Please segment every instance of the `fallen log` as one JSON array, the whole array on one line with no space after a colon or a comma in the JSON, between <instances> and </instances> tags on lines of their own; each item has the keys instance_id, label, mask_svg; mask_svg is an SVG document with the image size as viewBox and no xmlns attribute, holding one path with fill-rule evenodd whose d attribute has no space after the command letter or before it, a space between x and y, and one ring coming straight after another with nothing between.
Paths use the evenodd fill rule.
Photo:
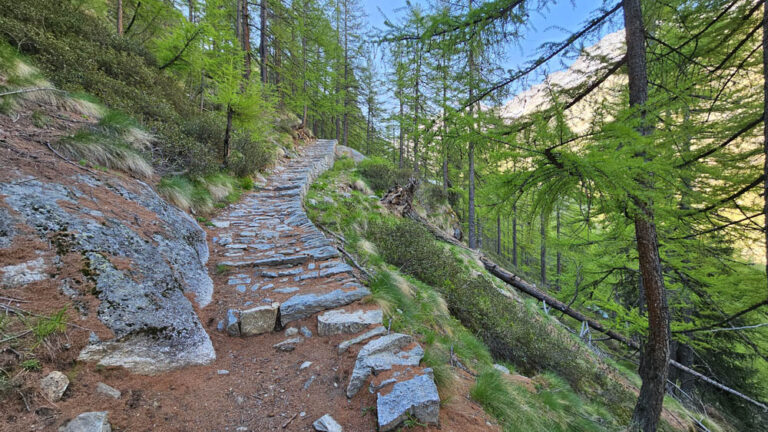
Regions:
<instances>
[{"instance_id":1,"label":"fallen log","mask_svg":"<svg viewBox=\"0 0 768 432\"><path fill-rule=\"evenodd\" d=\"M481 255L480 259L487 270L496 277L526 294L531 296L553 308L581 322L585 322L591 328L604 334L610 338L622 343L631 348L639 350L641 348L639 343L605 327L600 323L571 308L565 304L541 291L533 285L523 280L514 274L503 269L486 257ZM712 386L742 399L768 412L768 406L736 390L718 382L700 373L671 359L669 365L687 373L696 378Z\"/></svg>"}]
</instances>

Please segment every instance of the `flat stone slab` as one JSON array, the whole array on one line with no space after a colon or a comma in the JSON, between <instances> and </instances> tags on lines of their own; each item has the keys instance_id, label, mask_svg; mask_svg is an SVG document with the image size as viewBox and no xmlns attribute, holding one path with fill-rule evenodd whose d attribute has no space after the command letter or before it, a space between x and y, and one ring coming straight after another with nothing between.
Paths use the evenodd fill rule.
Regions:
<instances>
[{"instance_id":1,"label":"flat stone slab","mask_svg":"<svg viewBox=\"0 0 768 432\"><path fill-rule=\"evenodd\" d=\"M362 342L373 337L385 334L387 332L386 328L381 326L370 330L352 339L344 341L338 345L338 350L339 354L346 352L351 346Z\"/></svg>"},{"instance_id":2,"label":"flat stone slab","mask_svg":"<svg viewBox=\"0 0 768 432\"><path fill-rule=\"evenodd\" d=\"M395 430L410 416L415 417L421 424L438 424L440 401L436 385L429 373L417 376L407 381L395 383L391 391L387 395L377 394L377 411L379 431L384 432Z\"/></svg>"},{"instance_id":3,"label":"flat stone slab","mask_svg":"<svg viewBox=\"0 0 768 432\"><path fill-rule=\"evenodd\" d=\"M337 289L331 292L324 294L302 294L294 296L281 304L280 309L280 319L283 326L290 322L308 317L318 312L343 306L362 299L371 294L367 288L362 287L351 291L345 291L341 289Z\"/></svg>"},{"instance_id":4,"label":"flat stone slab","mask_svg":"<svg viewBox=\"0 0 768 432\"><path fill-rule=\"evenodd\" d=\"M328 336L342 334L353 334L358 333L375 324L381 324L383 317L383 312L379 309L365 311L359 310L352 312L347 312L343 309L328 311L318 316L318 334L321 336Z\"/></svg>"}]
</instances>

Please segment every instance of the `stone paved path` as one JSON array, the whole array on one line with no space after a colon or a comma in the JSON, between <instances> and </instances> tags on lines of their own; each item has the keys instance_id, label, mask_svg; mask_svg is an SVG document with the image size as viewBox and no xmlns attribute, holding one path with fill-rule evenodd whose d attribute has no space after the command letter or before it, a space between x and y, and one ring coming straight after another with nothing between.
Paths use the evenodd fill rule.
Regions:
<instances>
[{"instance_id":1,"label":"stone paved path","mask_svg":"<svg viewBox=\"0 0 768 432\"><path fill-rule=\"evenodd\" d=\"M338 251L307 217L302 206L302 199L311 182L333 164L336 141L319 140L304 149L301 155L275 170L260 190L250 193L213 221L213 257L219 277L215 295L219 312L218 330L235 337L252 337L257 344L262 334L285 330L285 339L277 343L269 342L277 353L311 345L319 350L332 350L337 357L348 351L359 352L352 372L344 378L347 398L353 398L373 374L377 375L366 390L377 393L380 430L391 430L411 414L425 422L437 422L439 400L430 370L418 367L424 350L407 335L390 334L382 327L383 313L376 305L362 302L371 292L354 277L352 267L345 263ZM411 401L398 395L404 392L420 395L418 400ZM320 338L332 338L332 346Z\"/></svg>"}]
</instances>

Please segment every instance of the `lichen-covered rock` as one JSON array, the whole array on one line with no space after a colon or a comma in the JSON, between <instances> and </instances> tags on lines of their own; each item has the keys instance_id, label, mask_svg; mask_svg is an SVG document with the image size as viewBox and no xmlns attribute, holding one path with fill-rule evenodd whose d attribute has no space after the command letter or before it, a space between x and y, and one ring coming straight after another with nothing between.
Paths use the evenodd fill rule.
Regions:
<instances>
[{"instance_id":1,"label":"lichen-covered rock","mask_svg":"<svg viewBox=\"0 0 768 432\"><path fill-rule=\"evenodd\" d=\"M78 254L82 256L83 274L94 282L93 294L99 298L98 317L114 334L114 340L88 345L79 356L81 360L96 361L103 365L122 366L141 373L156 373L188 365L207 364L216 357L210 340L185 294L191 294L201 308L211 301L213 285L205 267L208 257L208 249L204 232L191 217L161 199L151 187L137 180L126 181L114 178L77 175L62 183L31 181L0 183L0 198L14 216L14 223L31 227L41 239L52 242L58 255Z\"/></svg>"},{"instance_id":2,"label":"lichen-covered rock","mask_svg":"<svg viewBox=\"0 0 768 432\"><path fill-rule=\"evenodd\" d=\"M440 401L437 388L431 375L426 373L405 381L395 383L390 392L384 395L379 393L377 399L377 411L379 431L384 432L394 430L399 426L410 416L415 417L421 424L438 424Z\"/></svg>"},{"instance_id":3,"label":"lichen-covered rock","mask_svg":"<svg viewBox=\"0 0 768 432\"><path fill-rule=\"evenodd\" d=\"M413 342L412 337L404 334L392 333L367 343L359 352L346 392L348 398L352 398L364 386L367 379L372 374L392 369L393 366L418 366L424 354L424 350L417 344L409 350L402 350Z\"/></svg>"},{"instance_id":4,"label":"lichen-covered rock","mask_svg":"<svg viewBox=\"0 0 768 432\"><path fill-rule=\"evenodd\" d=\"M272 331L276 324L279 307L279 303L275 302L267 306L260 306L245 310L240 313L240 334L243 336L249 336L256 335Z\"/></svg>"},{"instance_id":5,"label":"lichen-covered rock","mask_svg":"<svg viewBox=\"0 0 768 432\"><path fill-rule=\"evenodd\" d=\"M42 393L46 396L46 398L52 402L60 401L70 382L66 375L59 371L53 371L43 378L41 380L40 385Z\"/></svg>"},{"instance_id":6,"label":"lichen-covered rock","mask_svg":"<svg viewBox=\"0 0 768 432\"><path fill-rule=\"evenodd\" d=\"M105 410L101 412L88 412L81 414L59 428L59 432L111 432L111 426L108 420L108 414Z\"/></svg>"}]
</instances>

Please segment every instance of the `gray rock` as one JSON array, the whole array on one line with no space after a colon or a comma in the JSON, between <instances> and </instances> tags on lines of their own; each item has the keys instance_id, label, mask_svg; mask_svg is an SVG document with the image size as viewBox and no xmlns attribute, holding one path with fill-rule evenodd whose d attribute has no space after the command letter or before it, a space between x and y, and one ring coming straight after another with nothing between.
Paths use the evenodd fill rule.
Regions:
<instances>
[{"instance_id":1,"label":"gray rock","mask_svg":"<svg viewBox=\"0 0 768 432\"><path fill-rule=\"evenodd\" d=\"M313 335L312 331L307 327L305 326L301 326L300 331L303 336L307 338L311 338Z\"/></svg>"},{"instance_id":2,"label":"gray rock","mask_svg":"<svg viewBox=\"0 0 768 432\"><path fill-rule=\"evenodd\" d=\"M312 364L313 363L309 361L305 361L300 365L299 370L303 370L311 366Z\"/></svg>"},{"instance_id":3,"label":"gray rock","mask_svg":"<svg viewBox=\"0 0 768 432\"><path fill-rule=\"evenodd\" d=\"M297 335L299 331L296 327L289 327L284 331L285 336L290 337Z\"/></svg>"},{"instance_id":4,"label":"gray rock","mask_svg":"<svg viewBox=\"0 0 768 432\"><path fill-rule=\"evenodd\" d=\"M327 413L313 423L314 429L319 432L343 432L343 428Z\"/></svg>"},{"instance_id":5,"label":"gray rock","mask_svg":"<svg viewBox=\"0 0 768 432\"><path fill-rule=\"evenodd\" d=\"M217 370L217 375L229 375L229 370L223 369L219 369L221 370Z\"/></svg>"},{"instance_id":6,"label":"gray rock","mask_svg":"<svg viewBox=\"0 0 768 432\"><path fill-rule=\"evenodd\" d=\"M256 335L272 331L276 325L277 319L277 314L279 310L279 303L275 302L268 306L260 306L245 310L240 313L240 332L242 336L249 336Z\"/></svg>"},{"instance_id":7,"label":"gray rock","mask_svg":"<svg viewBox=\"0 0 768 432\"><path fill-rule=\"evenodd\" d=\"M231 336L235 337L240 336L240 325L239 316L240 312L238 310L230 309L227 312L227 320L225 326L227 333Z\"/></svg>"},{"instance_id":8,"label":"gray rock","mask_svg":"<svg viewBox=\"0 0 768 432\"><path fill-rule=\"evenodd\" d=\"M279 351L283 351L286 352L293 351L299 343L303 341L303 337L294 337L296 338L291 338L278 343L272 346Z\"/></svg>"},{"instance_id":9,"label":"gray rock","mask_svg":"<svg viewBox=\"0 0 768 432\"><path fill-rule=\"evenodd\" d=\"M510 372L508 368L503 365L499 364L495 364L494 363L493 368L497 370L503 374L510 374Z\"/></svg>"},{"instance_id":10,"label":"gray rock","mask_svg":"<svg viewBox=\"0 0 768 432\"><path fill-rule=\"evenodd\" d=\"M315 260L320 261L338 257L340 253L334 247L330 246L325 246L305 251L306 253L313 257Z\"/></svg>"},{"instance_id":11,"label":"gray rock","mask_svg":"<svg viewBox=\"0 0 768 432\"><path fill-rule=\"evenodd\" d=\"M294 296L281 304L280 308L281 324L285 325L290 322L308 317L318 312L346 305L370 295L370 291L366 288L359 288L351 291L346 291L338 289L326 294L306 294Z\"/></svg>"},{"instance_id":12,"label":"gray rock","mask_svg":"<svg viewBox=\"0 0 768 432\"><path fill-rule=\"evenodd\" d=\"M353 159L355 163L361 162L361 161L366 159L367 157L358 151L350 147L339 145L336 146L335 154L337 158L344 156Z\"/></svg>"},{"instance_id":13,"label":"gray rock","mask_svg":"<svg viewBox=\"0 0 768 432\"><path fill-rule=\"evenodd\" d=\"M111 432L111 426L108 420L108 412L103 411L101 412L88 412L81 414L59 428L59 432Z\"/></svg>"},{"instance_id":14,"label":"gray rock","mask_svg":"<svg viewBox=\"0 0 768 432\"><path fill-rule=\"evenodd\" d=\"M415 377L407 381L395 383L391 391L385 395L378 394L377 401L377 411L379 430L383 432L394 430L411 415L421 423L426 424L438 424L440 401L436 385L430 375L424 374Z\"/></svg>"},{"instance_id":15,"label":"gray rock","mask_svg":"<svg viewBox=\"0 0 768 432\"><path fill-rule=\"evenodd\" d=\"M354 269L346 263L340 263L340 264L321 270L319 276L322 277L326 277L338 274L345 273L351 273Z\"/></svg>"},{"instance_id":16,"label":"gray rock","mask_svg":"<svg viewBox=\"0 0 768 432\"><path fill-rule=\"evenodd\" d=\"M368 310L359 310L352 312L347 312L343 309L337 310L328 311L318 316L318 334L321 336L328 336L342 334L354 334L362 331L374 324L381 324L384 315L380 309Z\"/></svg>"},{"instance_id":17,"label":"gray rock","mask_svg":"<svg viewBox=\"0 0 768 432\"><path fill-rule=\"evenodd\" d=\"M207 272L208 249L204 232L191 217L165 202L147 184L134 180L112 179L107 183L88 175L71 176L67 185L30 181L18 184L0 182L0 194L5 205L17 214L19 223L31 227L38 236L46 240L55 239L55 251L60 254L80 254L87 272L94 280L94 292L99 301L98 317L115 335L108 348L88 346L80 359L102 362L100 354L110 357L102 365L130 367L134 370L157 371L194 364L206 364L216 357L211 342L185 293L193 295L201 308L211 301L213 284ZM105 212L103 220L96 221L88 207L109 205L120 206L129 203L155 215L150 238L144 229L150 223L137 218L124 220ZM96 186L109 196L108 203L82 191ZM130 262L130 269L117 269L108 258L115 257ZM137 356L127 346L155 347Z\"/></svg>"},{"instance_id":18,"label":"gray rock","mask_svg":"<svg viewBox=\"0 0 768 432\"><path fill-rule=\"evenodd\" d=\"M53 371L43 378L41 379L40 383L41 391L50 401L55 402L60 400L67 388L70 382L66 375L59 371Z\"/></svg>"},{"instance_id":19,"label":"gray rock","mask_svg":"<svg viewBox=\"0 0 768 432\"><path fill-rule=\"evenodd\" d=\"M409 351L401 351L404 347L412 343L412 337L404 334L393 333L367 343L359 352L346 392L348 398L353 397L364 385L370 375L391 369L394 365L411 366L418 366L424 354L423 350L418 344Z\"/></svg>"},{"instance_id":20,"label":"gray rock","mask_svg":"<svg viewBox=\"0 0 768 432\"><path fill-rule=\"evenodd\" d=\"M121 395L121 391L118 390L104 383L99 382L96 387L96 392L105 395L114 399L120 399Z\"/></svg>"},{"instance_id":21,"label":"gray rock","mask_svg":"<svg viewBox=\"0 0 768 432\"><path fill-rule=\"evenodd\" d=\"M347 351L351 346L364 341L373 337L385 334L387 332L386 328L380 326L370 330L352 339L341 342L338 347L338 351L340 354Z\"/></svg>"},{"instance_id":22,"label":"gray rock","mask_svg":"<svg viewBox=\"0 0 768 432\"><path fill-rule=\"evenodd\" d=\"M274 290L275 293L281 293L286 294L295 292L299 291L299 288L297 287L287 287L283 288L279 288Z\"/></svg>"}]
</instances>

